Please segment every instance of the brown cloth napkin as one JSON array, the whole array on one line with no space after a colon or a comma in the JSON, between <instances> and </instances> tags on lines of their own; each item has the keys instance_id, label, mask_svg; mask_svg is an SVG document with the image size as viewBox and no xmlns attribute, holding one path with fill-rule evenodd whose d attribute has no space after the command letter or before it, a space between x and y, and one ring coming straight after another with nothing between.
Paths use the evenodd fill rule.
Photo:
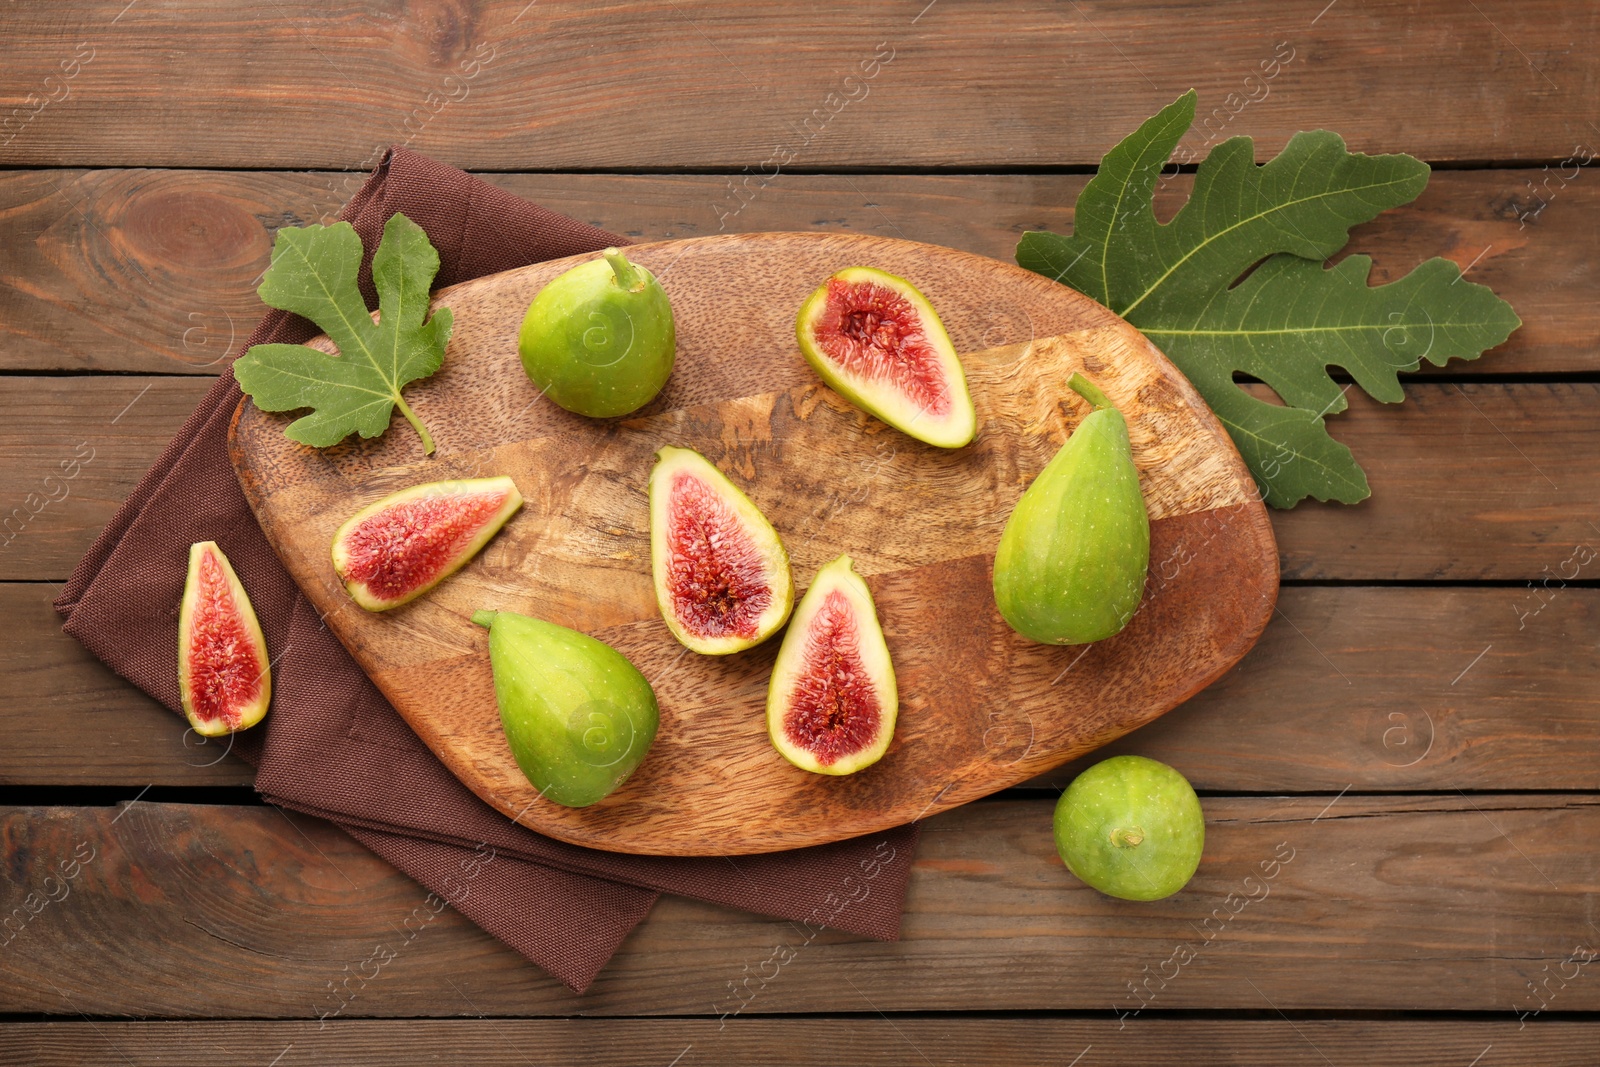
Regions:
<instances>
[{"instance_id":1,"label":"brown cloth napkin","mask_svg":"<svg viewBox=\"0 0 1600 1067\"><path fill-rule=\"evenodd\" d=\"M230 739L232 752L257 766L256 789L271 803L331 820L476 923L581 993L663 891L888 940L895 939L918 828L914 825L837 844L759 856L676 858L628 856L569 845L523 829L477 799L420 742L321 621L274 554L242 495L226 453L227 430L241 392L225 372L81 561L55 606L67 619L65 629L117 672L176 712L181 706L176 677L178 612L191 542L215 539L233 563L262 623L273 662L273 704L263 725ZM544 209L457 170L395 146L340 215L361 235L369 260L360 278L370 307L376 304L369 263L387 217L400 210L424 228L441 257L440 286L536 262L628 243L614 235ZM241 349L263 342L301 343L319 332L305 320L276 310L265 317Z\"/></svg>"}]
</instances>

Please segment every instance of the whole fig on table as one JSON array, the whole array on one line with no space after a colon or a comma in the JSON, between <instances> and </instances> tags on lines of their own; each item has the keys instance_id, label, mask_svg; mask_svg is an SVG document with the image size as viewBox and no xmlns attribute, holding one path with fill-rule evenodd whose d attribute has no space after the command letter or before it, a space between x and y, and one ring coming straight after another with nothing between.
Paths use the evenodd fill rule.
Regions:
<instances>
[{"instance_id":1,"label":"whole fig on table","mask_svg":"<svg viewBox=\"0 0 1600 1067\"><path fill-rule=\"evenodd\" d=\"M651 685L623 654L595 638L549 622L509 612L478 611L471 621L490 630L489 647L497 702L507 742L521 770L543 797L568 807L587 807L615 791L642 762L653 742L659 723L659 708Z\"/></svg>"},{"instance_id":2,"label":"whole fig on table","mask_svg":"<svg viewBox=\"0 0 1600 1067\"><path fill-rule=\"evenodd\" d=\"M1150 529L1125 419L1104 393L1084 376L1074 372L1067 385L1096 406L1021 497L1003 531L994 562L993 585L997 607L1010 626L1028 639L1047 644L1084 644L1109 637L1121 631L1140 605L1148 571Z\"/></svg>"},{"instance_id":3,"label":"whole fig on table","mask_svg":"<svg viewBox=\"0 0 1600 1067\"><path fill-rule=\"evenodd\" d=\"M666 383L675 360L675 326L669 299L661 285L646 268L629 262L618 249L609 248L601 258L574 267L547 284L533 299L519 331L519 352L527 376L553 401L569 411L591 417L612 417L630 414L654 398Z\"/></svg>"}]
</instances>

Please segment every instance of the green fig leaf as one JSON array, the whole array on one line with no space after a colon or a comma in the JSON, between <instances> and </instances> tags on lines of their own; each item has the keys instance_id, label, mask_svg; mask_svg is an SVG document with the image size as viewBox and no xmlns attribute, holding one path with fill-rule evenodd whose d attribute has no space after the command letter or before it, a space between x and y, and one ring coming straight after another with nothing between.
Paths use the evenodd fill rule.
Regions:
<instances>
[{"instance_id":1,"label":"green fig leaf","mask_svg":"<svg viewBox=\"0 0 1600 1067\"><path fill-rule=\"evenodd\" d=\"M288 425L285 432L290 439L316 447L332 446L354 432L371 439L386 431L396 406L417 431L427 454L434 450L433 439L400 394L408 383L435 373L441 365L452 325L451 311L443 307L427 318L430 286L439 268L439 257L422 228L398 212L387 220L373 260L373 279L379 295L379 319L374 323L356 282L363 252L360 239L348 222L283 229L277 235L270 264L258 292L265 304L309 318L328 335L340 351L337 358L303 345L269 344L253 346L233 364L238 385L263 411L313 410Z\"/></svg>"},{"instance_id":2,"label":"green fig leaf","mask_svg":"<svg viewBox=\"0 0 1600 1067\"><path fill-rule=\"evenodd\" d=\"M1350 228L1420 195L1429 177L1428 165L1405 154L1374 156L1349 153L1339 135L1323 130L1297 133L1275 159L1256 167L1251 138L1233 137L1217 146L1199 166L1189 201L1164 225L1155 218L1152 196L1161 170L1194 119L1196 94L1191 90L1114 147L1077 200L1073 235L1028 231L1017 247L1018 264L1090 295L1143 331L1185 373L1230 433L1270 505L1289 508L1307 496L1353 504L1371 494L1366 478L1349 450L1328 436L1323 417L1345 407L1344 390L1329 376L1328 367L1343 368L1374 398L1389 403L1404 399L1398 374L1454 358L1473 358L1505 340L1521 321L1488 287L1462 281L1455 263L1434 258L1387 286L1368 286L1369 258L1353 255L1330 269L1321 264L1345 245ZM1283 405L1252 397L1234 382L1235 372L1253 376L1273 388Z\"/></svg>"}]
</instances>

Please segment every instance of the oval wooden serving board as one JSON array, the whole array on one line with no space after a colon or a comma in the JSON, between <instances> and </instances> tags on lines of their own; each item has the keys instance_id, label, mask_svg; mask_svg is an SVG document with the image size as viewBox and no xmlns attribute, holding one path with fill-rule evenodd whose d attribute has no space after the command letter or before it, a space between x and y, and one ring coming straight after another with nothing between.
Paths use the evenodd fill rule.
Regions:
<instances>
[{"instance_id":1,"label":"oval wooden serving board","mask_svg":"<svg viewBox=\"0 0 1600 1067\"><path fill-rule=\"evenodd\" d=\"M543 399L521 370L515 339L525 309L540 286L587 256L541 264L442 289L434 304L452 307L456 322L442 371L405 394L439 444L431 459L399 416L384 437L316 451L282 435L289 418L242 404L233 429L233 462L264 529L305 594L418 735L478 796L526 826L559 839L608 850L660 854L745 854L818 844L900 825L1015 784L1151 721L1217 678L1252 646L1275 607L1278 561L1272 531L1249 473L1221 427L1181 374L1134 328L1079 293L1008 264L939 247L864 236L772 233L636 245L628 254L660 276L676 311L678 362L663 394L627 420L584 420ZM763 704L780 637L733 657L700 657L675 642L658 614L651 584L646 483L656 449L665 443L698 449L748 492L784 537L801 591L823 563L848 552L873 591L902 694L898 729L886 757L864 772L841 778L804 773L781 758L767 740ZM1121 635L1086 647L1042 647L1013 634L995 610L991 589L991 557L1013 504L1089 410L1064 384L1074 369L1092 376L1126 415L1153 529L1150 578L1142 607ZM479 608L519 611L589 633L623 651L653 684L662 710L659 734L644 764L620 790L590 809L568 809L540 799L514 763L498 721L486 636L468 617ZM973 445L951 452L924 445L863 414L821 384L799 353L792 324L801 301L834 270L865 263L911 279L938 309L966 368L981 427ZM384 615L353 605L329 564L332 533L357 508L422 481L511 474L527 504L475 561L424 598Z\"/></svg>"}]
</instances>

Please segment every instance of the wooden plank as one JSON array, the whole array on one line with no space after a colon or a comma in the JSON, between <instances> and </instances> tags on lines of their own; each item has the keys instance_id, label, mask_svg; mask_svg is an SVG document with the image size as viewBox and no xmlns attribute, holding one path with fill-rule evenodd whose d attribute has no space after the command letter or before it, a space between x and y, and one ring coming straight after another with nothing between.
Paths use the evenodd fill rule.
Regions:
<instances>
[{"instance_id":1,"label":"wooden plank","mask_svg":"<svg viewBox=\"0 0 1600 1067\"><path fill-rule=\"evenodd\" d=\"M263 309L253 292L277 227L328 219L361 184L363 174L122 170L74 171L0 171L0 243L10 258L0 277L0 370L74 370L209 374L234 354ZM977 176L785 174L724 219L719 213L731 179L724 175L655 175L487 174L486 179L537 202L640 241L699 236L717 232L844 231L913 239L1012 261L1017 238L1028 228L1069 231L1083 175L1014 174ZM1390 281L1424 258L1444 254L1513 304L1525 323L1507 343L1479 361L1449 363L1449 374L1600 371L1599 325L1590 295L1600 268L1600 185L1553 170L1439 171L1421 198L1358 229L1349 248L1376 256L1375 282ZM1160 201L1162 218L1177 208L1193 182L1186 174L1165 184Z\"/></svg>"},{"instance_id":2,"label":"wooden plank","mask_svg":"<svg viewBox=\"0 0 1600 1067\"><path fill-rule=\"evenodd\" d=\"M1576 845L1600 835L1600 798L1571 796L1361 797L1208 798L1206 855L1191 887L1161 903L1116 902L1076 883L1054 854L1049 800L977 803L931 819L918 850L900 943L875 943L675 898L664 899L583 998L577 997L446 908L431 920L425 892L324 823L289 819L275 809L137 803L122 809L6 809L0 819L10 873L0 912L15 917L0 959L0 1012L102 1015L267 1017L372 1016L851 1013L944 1010L1160 1011L1166 1009L1460 1011L1543 1013L1600 1009L1600 983L1587 963L1600 939L1588 911L1600 883L1600 855Z\"/></svg>"},{"instance_id":3,"label":"wooden plank","mask_svg":"<svg viewBox=\"0 0 1600 1067\"><path fill-rule=\"evenodd\" d=\"M1600 725L1594 714L1595 664L1600 663L1600 591L1552 586L1538 597L1524 588L1285 588L1262 640L1240 665L1182 707L1112 745L1031 782L1062 789L1085 766L1111 755L1132 752L1180 767L1198 789L1218 791L1382 791L1600 788L1600 768L1585 753L1600 753Z\"/></svg>"},{"instance_id":4,"label":"wooden plank","mask_svg":"<svg viewBox=\"0 0 1600 1067\"><path fill-rule=\"evenodd\" d=\"M0 579L63 580L211 385L209 378L148 378L114 377L0 378L0 503Z\"/></svg>"},{"instance_id":5,"label":"wooden plank","mask_svg":"<svg viewBox=\"0 0 1600 1067\"><path fill-rule=\"evenodd\" d=\"M1373 496L1356 506L1311 503L1273 514L1284 578L1442 580L1531 579L1545 582L1600 577L1593 560L1600 547L1600 467L1594 460L1600 425L1600 384L1435 384L1408 384L1404 404L1387 408L1351 387L1349 412L1330 418L1331 433L1351 449L1368 474Z\"/></svg>"},{"instance_id":6,"label":"wooden plank","mask_svg":"<svg viewBox=\"0 0 1600 1067\"><path fill-rule=\"evenodd\" d=\"M1333 435L1348 444L1368 473L1374 497L1356 506L1308 504L1272 514L1285 578L1352 580L1564 580L1596 578L1595 566L1584 559L1584 546L1600 550L1600 468L1591 461L1600 427L1600 383L1410 384L1404 405L1382 406L1351 389L1351 410L1329 420ZM63 579L205 390L208 380L183 378L9 376L0 378L0 519L10 540L0 546L0 580ZM69 481L61 476L76 456L88 457Z\"/></svg>"},{"instance_id":7,"label":"wooden plank","mask_svg":"<svg viewBox=\"0 0 1600 1067\"><path fill-rule=\"evenodd\" d=\"M1536 596L1524 588L1286 587L1261 642L1236 668L1177 710L1094 755L1031 781L1034 788L1063 787L1085 764L1123 751L1145 755L1179 767L1199 789L1222 793L1249 792L1600 789L1600 722L1593 713L1593 694L1600 685L1600 590L1553 586ZM252 781L248 767L187 737L181 721L114 676L60 631L48 585L0 584L0 617L16 620L14 637L0 649L0 783L115 785L244 785ZM1025 751L1029 725L1011 720L989 738L998 751Z\"/></svg>"},{"instance_id":8,"label":"wooden plank","mask_svg":"<svg viewBox=\"0 0 1600 1067\"><path fill-rule=\"evenodd\" d=\"M0 584L0 616L8 620L9 635L0 650L0 785L250 785L254 776L250 766L228 755L227 739L205 740L187 729L187 723L114 674L61 630L61 620L50 605L59 588L53 583Z\"/></svg>"},{"instance_id":9,"label":"wooden plank","mask_svg":"<svg viewBox=\"0 0 1600 1067\"><path fill-rule=\"evenodd\" d=\"M407 1062L473 1063L476 1067L523 1067L535 1063L557 1063L578 1067L613 1067L680 1062L705 1067L784 1063L796 1065L955 1063L976 1065L1067 1064L1075 1054L1094 1067L1177 1062L1196 1066L1279 1067L1286 1062L1362 1063L1372 1067L1462 1067L1492 1049L1493 1067L1592 1067L1596 1037L1592 1024L1552 1020L1520 1025L1515 1018L1427 1020L1233 1019L1092 1018L808 1018L798 1019L626 1019L338 1020L324 1024L294 1021L42 1022L0 1024L0 1066L57 1067L127 1061L208 1067L219 1061L265 1063L276 1054L279 1067L335 1062L351 1067L392 1067L396 1048L405 1048Z\"/></svg>"},{"instance_id":10,"label":"wooden plank","mask_svg":"<svg viewBox=\"0 0 1600 1067\"><path fill-rule=\"evenodd\" d=\"M1445 0L1252 9L1196 0L1157 12L1102 1L1063 9L1040 0L995 7L829 1L808 9L806 18L776 20L749 4L588 6L576 2L496 3L464 16L421 11L398 14L371 0L329 5L293 0L267 13L188 0L94 0L66 17L48 5L7 11L6 155L20 164L356 168L393 140L469 167L807 166L1093 164L1117 138L1193 85L1211 126L1189 138L1253 133L1270 152L1294 130L1332 125L1363 151L1406 150L1427 159L1560 159L1591 134L1589 104L1600 90L1600 60L1582 44L1600 33L1594 7L1549 0L1484 0L1469 10Z\"/></svg>"}]
</instances>

